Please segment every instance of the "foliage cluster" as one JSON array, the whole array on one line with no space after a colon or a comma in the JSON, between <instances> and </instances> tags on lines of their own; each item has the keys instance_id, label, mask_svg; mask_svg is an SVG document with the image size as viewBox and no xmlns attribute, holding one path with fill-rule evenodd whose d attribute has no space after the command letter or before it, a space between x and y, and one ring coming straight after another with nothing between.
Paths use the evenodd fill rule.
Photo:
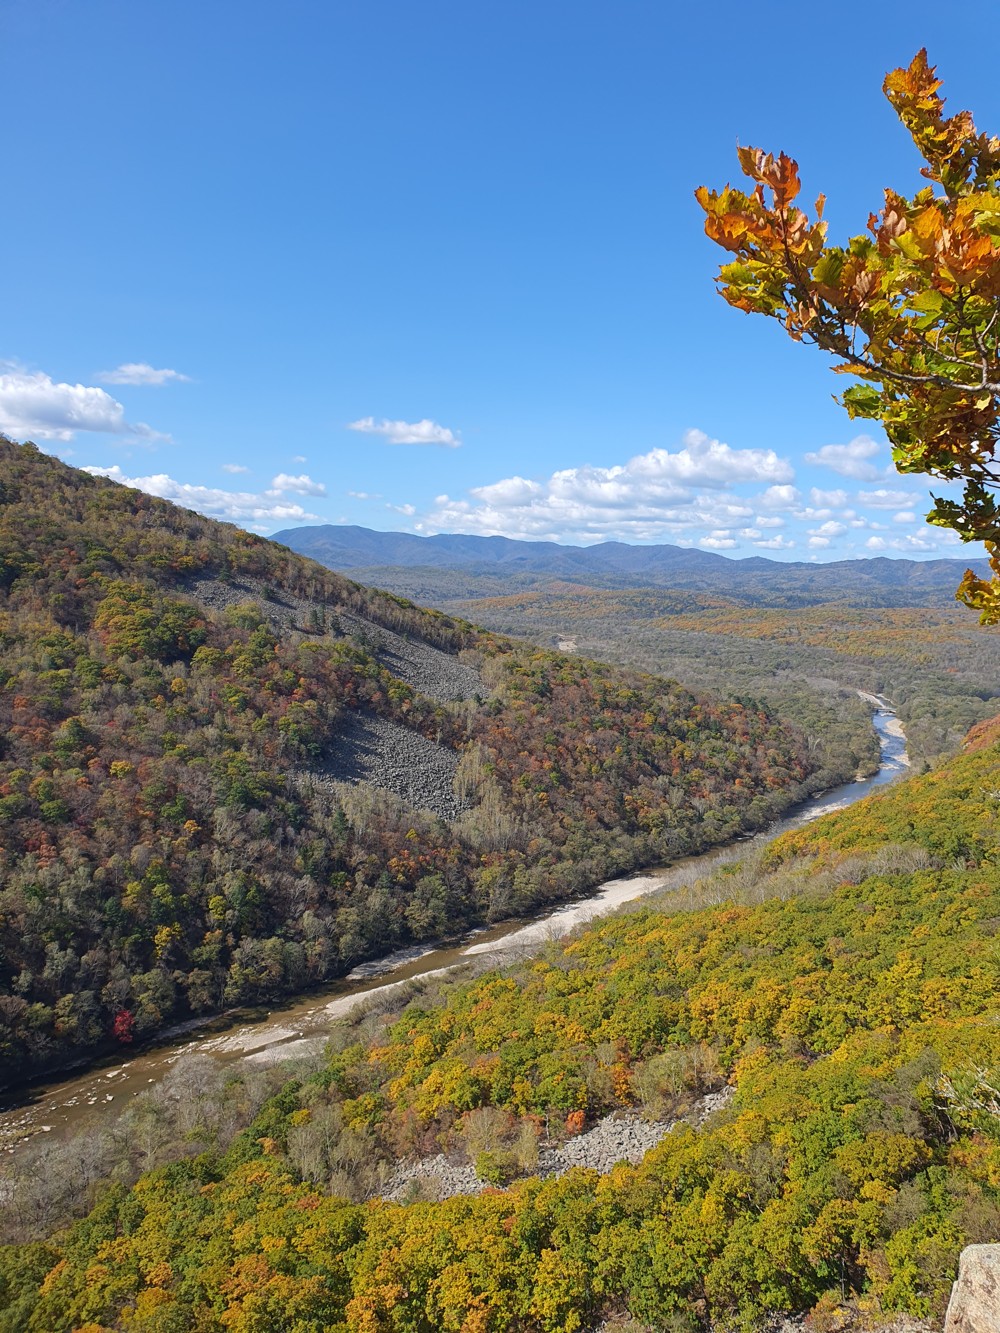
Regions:
<instances>
[{"instance_id":1,"label":"foliage cluster","mask_svg":"<svg viewBox=\"0 0 1000 1333\"><path fill-rule=\"evenodd\" d=\"M63 1234L0 1254L3 1330L216 1329L428 1333L432 1330L583 1329L615 1309L656 1328L758 1329L770 1312L805 1310L851 1298L872 1314L940 1315L962 1245L995 1237L1000 1223L1000 1121L983 1088L997 1087L1000 879L993 828L1000 736L994 727L952 763L779 840L762 863L723 866L715 889L732 894L723 906L692 911L642 910L610 919L515 970L448 986L435 1004L418 997L400 1012L346 1026L323 1071L287 1085L228 1150L161 1167L129 1190L109 1186L90 1215ZM495 1133L505 1117L524 1132L631 1104L671 1115L721 1069L735 1089L733 1102L698 1129L679 1125L637 1169L620 1165L606 1178L579 1168L557 1179L528 1178L477 1197L398 1205L345 1198L342 1163L367 1143L369 1156L393 1155L461 1140L497 1168Z\"/></svg>"},{"instance_id":2,"label":"foliage cluster","mask_svg":"<svg viewBox=\"0 0 1000 1333\"><path fill-rule=\"evenodd\" d=\"M938 79L923 49L907 67L890 71L882 88L925 163L920 172L928 183L910 199L889 186L880 212L870 214L866 232L841 245L828 244L822 194L812 216L798 203L801 187L797 163L784 153L774 156L752 146L738 149L740 167L753 186L749 193L728 185L720 192L701 187L695 194L706 215L705 232L732 256L720 269L721 294L735 308L776 318L793 340L812 344L836 356L835 370L859 378L842 396L849 416L880 420L891 442L897 470L963 483L962 498L936 497L929 521L956 531L963 540L985 542L994 576L990 582L968 571L956 595L991 624L1000 622L1000 515L995 494L1000 481L995 459L1000 426L1000 138L978 132L968 110L946 117Z\"/></svg>"}]
</instances>

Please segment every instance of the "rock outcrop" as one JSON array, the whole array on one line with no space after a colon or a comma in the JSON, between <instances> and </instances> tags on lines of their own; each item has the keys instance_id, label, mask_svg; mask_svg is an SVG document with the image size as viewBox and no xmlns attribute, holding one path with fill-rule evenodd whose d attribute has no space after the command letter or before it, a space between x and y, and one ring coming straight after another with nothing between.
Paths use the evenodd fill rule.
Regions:
<instances>
[{"instance_id":1,"label":"rock outcrop","mask_svg":"<svg viewBox=\"0 0 1000 1333\"><path fill-rule=\"evenodd\" d=\"M953 1287L945 1322L945 1333L998 1333L1000 1329L1000 1244L980 1244L967 1247L961 1254L958 1278Z\"/></svg>"},{"instance_id":2,"label":"rock outcrop","mask_svg":"<svg viewBox=\"0 0 1000 1333\"><path fill-rule=\"evenodd\" d=\"M678 1125L684 1122L698 1126L729 1103L734 1092L730 1086L704 1096L681 1121L644 1121L634 1114L613 1113L604 1117L589 1131L569 1139L558 1147L542 1146L537 1166L529 1173L541 1177L559 1176L575 1166L583 1166L607 1175L619 1161L636 1165ZM487 1186L472 1166L453 1162L442 1154L399 1165L380 1197L393 1202L405 1201L419 1191L438 1200L463 1195L480 1194Z\"/></svg>"}]
</instances>

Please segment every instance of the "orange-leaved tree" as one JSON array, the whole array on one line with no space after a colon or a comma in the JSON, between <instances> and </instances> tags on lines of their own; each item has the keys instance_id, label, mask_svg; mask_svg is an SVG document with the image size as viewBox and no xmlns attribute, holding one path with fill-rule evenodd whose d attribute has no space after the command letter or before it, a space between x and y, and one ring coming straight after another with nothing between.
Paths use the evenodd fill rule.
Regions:
<instances>
[{"instance_id":1,"label":"orange-leaved tree","mask_svg":"<svg viewBox=\"0 0 1000 1333\"><path fill-rule=\"evenodd\" d=\"M750 194L728 186L718 193L701 186L695 194L706 213L706 233L734 256L720 270L721 293L734 307L779 319L793 340L812 343L837 357L836 371L859 378L841 397L850 416L880 420L890 440L897 470L965 484L961 500L936 497L928 521L954 530L966 541L985 541L994 575L986 581L967 571L956 596L981 613L983 623L1000 623L1000 508L997 501L1000 431L1000 139L978 133L969 111L945 118L935 71L922 49L908 66L887 74L883 89L924 159L923 175L930 183L910 199L886 188L884 208L868 218L868 231L842 246L829 245L821 195L812 216L797 205L800 187L797 163L783 153L776 157L756 148L738 149L740 167L754 184Z\"/></svg>"}]
</instances>

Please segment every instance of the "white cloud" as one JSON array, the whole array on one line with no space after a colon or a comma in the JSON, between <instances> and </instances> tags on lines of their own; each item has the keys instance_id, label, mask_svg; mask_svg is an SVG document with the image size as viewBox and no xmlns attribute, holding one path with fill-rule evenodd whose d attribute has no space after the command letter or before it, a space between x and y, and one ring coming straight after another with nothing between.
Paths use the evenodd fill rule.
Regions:
<instances>
[{"instance_id":1,"label":"white cloud","mask_svg":"<svg viewBox=\"0 0 1000 1333\"><path fill-rule=\"evenodd\" d=\"M105 383L116 385L143 386L154 386L159 387L171 382L190 382L190 377L172 369L157 369L147 363L126 363L112 371L102 372L97 375L98 379Z\"/></svg>"},{"instance_id":2,"label":"white cloud","mask_svg":"<svg viewBox=\"0 0 1000 1333\"><path fill-rule=\"evenodd\" d=\"M846 530L845 524L835 521L829 521L822 524L819 528L810 530L810 535L818 537L831 538L842 535Z\"/></svg>"},{"instance_id":3,"label":"white cloud","mask_svg":"<svg viewBox=\"0 0 1000 1333\"><path fill-rule=\"evenodd\" d=\"M823 536L813 535L808 538L808 544L810 548L816 548L821 549L830 547L830 538Z\"/></svg>"},{"instance_id":4,"label":"white cloud","mask_svg":"<svg viewBox=\"0 0 1000 1333\"><path fill-rule=\"evenodd\" d=\"M929 526L925 526L916 533L901 534L894 542L901 551L924 550L936 550L943 546L961 547L960 552L945 553L967 555L970 560L987 554L983 547L975 543L968 545L962 542L958 534L952 530Z\"/></svg>"},{"instance_id":5,"label":"white cloud","mask_svg":"<svg viewBox=\"0 0 1000 1333\"><path fill-rule=\"evenodd\" d=\"M284 473L280 473L272 479L270 493L278 495L288 492L317 497L326 496L326 488L324 484L315 481L305 474L294 476Z\"/></svg>"},{"instance_id":6,"label":"white cloud","mask_svg":"<svg viewBox=\"0 0 1000 1333\"><path fill-rule=\"evenodd\" d=\"M874 536L867 540L866 547L875 552L893 551L904 556L911 556L932 553L940 555L955 555L954 551L942 551L941 547L950 547L962 544L959 537L953 531L928 526L917 531L886 538ZM969 558L976 558L981 552L981 548L974 546L969 553Z\"/></svg>"},{"instance_id":7,"label":"white cloud","mask_svg":"<svg viewBox=\"0 0 1000 1333\"><path fill-rule=\"evenodd\" d=\"M367 434L380 435L391 445L431 445L452 448L460 447L462 442L457 433L427 418L414 422L383 420L377 421L370 416L348 424L347 429Z\"/></svg>"},{"instance_id":8,"label":"white cloud","mask_svg":"<svg viewBox=\"0 0 1000 1333\"><path fill-rule=\"evenodd\" d=\"M314 520L320 516L308 512L299 505L270 496L252 493L232 492L219 489L179 482L164 473L141 477L128 477L118 465L109 467L88 466L81 470L96 476L101 476L217 518L223 518L256 526L281 522Z\"/></svg>"},{"instance_id":9,"label":"white cloud","mask_svg":"<svg viewBox=\"0 0 1000 1333\"><path fill-rule=\"evenodd\" d=\"M242 474L247 473L251 470L243 465L230 463L226 463L221 466L222 471L232 474Z\"/></svg>"},{"instance_id":10,"label":"white cloud","mask_svg":"<svg viewBox=\"0 0 1000 1333\"><path fill-rule=\"evenodd\" d=\"M293 462L299 464L303 464L307 462L306 456L301 455L297 455L293 457Z\"/></svg>"},{"instance_id":11,"label":"white cloud","mask_svg":"<svg viewBox=\"0 0 1000 1333\"><path fill-rule=\"evenodd\" d=\"M763 494L758 497L759 504L767 508L779 509L793 507L801 502L801 494L797 488L792 485L771 485Z\"/></svg>"},{"instance_id":12,"label":"white cloud","mask_svg":"<svg viewBox=\"0 0 1000 1333\"><path fill-rule=\"evenodd\" d=\"M902 490L895 490L881 488L871 491L858 491L856 500L865 507L874 508L898 508L915 503L918 498L913 493Z\"/></svg>"},{"instance_id":13,"label":"white cloud","mask_svg":"<svg viewBox=\"0 0 1000 1333\"><path fill-rule=\"evenodd\" d=\"M786 459L781 458L771 449L732 449L728 444L712 439L699 430L688 430L684 436L684 448L674 454L662 449L654 449L647 454L634 457L624 468L592 469L597 473L606 472L609 477L624 473L637 477L647 476L655 482L664 479L684 485L726 487L731 484L749 482L788 482L794 479L794 471Z\"/></svg>"},{"instance_id":14,"label":"white cloud","mask_svg":"<svg viewBox=\"0 0 1000 1333\"><path fill-rule=\"evenodd\" d=\"M848 493L842 489L824 490L813 487L810 491L810 501L813 506L826 509L840 508L846 504L848 499Z\"/></svg>"},{"instance_id":15,"label":"white cloud","mask_svg":"<svg viewBox=\"0 0 1000 1333\"><path fill-rule=\"evenodd\" d=\"M699 545L712 550L734 549L739 544L727 530L719 530L699 539Z\"/></svg>"},{"instance_id":16,"label":"white cloud","mask_svg":"<svg viewBox=\"0 0 1000 1333\"><path fill-rule=\"evenodd\" d=\"M516 476L475 488L470 492L484 504L502 507L516 507L530 503L544 494L544 487L539 483ZM570 476L569 472L555 473L552 480L556 487L561 487Z\"/></svg>"},{"instance_id":17,"label":"white cloud","mask_svg":"<svg viewBox=\"0 0 1000 1333\"><path fill-rule=\"evenodd\" d=\"M0 430L15 437L69 442L80 431L119 435L146 442L165 441L170 437L157 432L144 423L131 423L126 420L123 405L98 387L56 382L43 372L30 372L9 365L0 369Z\"/></svg>"},{"instance_id":18,"label":"white cloud","mask_svg":"<svg viewBox=\"0 0 1000 1333\"><path fill-rule=\"evenodd\" d=\"M780 480L794 475L789 464L772 450L739 450L696 431L687 431L680 450L654 449L615 466L584 465L557 471L541 481L514 475L472 489L465 500L438 495L432 511L416 527L425 532L456 531L561 540L590 541L613 537L628 541L696 540L699 531L735 543L728 530L753 520L755 509L739 495L726 493L730 483L776 482L777 489L797 495L793 487L780 485ZM727 537L716 536L724 528Z\"/></svg>"},{"instance_id":19,"label":"white cloud","mask_svg":"<svg viewBox=\"0 0 1000 1333\"><path fill-rule=\"evenodd\" d=\"M805 455L805 462L827 467L841 475L859 480L873 480L881 475L880 470L870 460L880 452L882 446L867 436L861 434L845 445L825 445L817 451Z\"/></svg>"},{"instance_id":20,"label":"white cloud","mask_svg":"<svg viewBox=\"0 0 1000 1333\"><path fill-rule=\"evenodd\" d=\"M385 506L386 509L396 512L408 517L415 515L416 509L414 505L408 503L401 505L387 503Z\"/></svg>"},{"instance_id":21,"label":"white cloud","mask_svg":"<svg viewBox=\"0 0 1000 1333\"><path fill-rule=\"evenodd\" d=\"M381 493L373 493L362 491L355 491L351 490L346 493L352 498L367 501L375 501L383 498Z\"/></svg>"},{"instance_id":22,"label":"white cloud","mask_svg":"<svg viewBox=\"0 0 1000 1333\"><path fill-rule=\"evenodd\" d=\"M760 549L781 550L791 549L795 546L795 542L780 535L777 535L768 539L755 541L754 545Z\"/></svg>"},{"instance_id":23,"label":"white cloud","mask_svg":"<svg viewBox=\"0 0 1000 1333\"><path fill-rule=\"evenodd\" d=\"M767 516L758 514L755 518L755 523L758 527L765 528L776 528L785 526L785 519L776 515Z\"/></svg>"},{"instance_id":24,"label":"white cloud","mask_svg":"<svg viewBox=\"0 0 1000 1333\"><path fill-rule=\"evenodd\" d=\"M893 517L893 522L901 524L909 524L915 522L916 516L913 510L897 512Z\"/></svg>"}]
</instances>

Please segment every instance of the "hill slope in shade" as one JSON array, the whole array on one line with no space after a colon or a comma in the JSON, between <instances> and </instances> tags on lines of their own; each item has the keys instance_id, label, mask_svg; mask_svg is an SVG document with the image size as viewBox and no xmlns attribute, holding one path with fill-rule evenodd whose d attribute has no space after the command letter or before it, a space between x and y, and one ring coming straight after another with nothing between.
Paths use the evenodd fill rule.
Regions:
<instances>
[{"instance_id":1,"label":"hill slope in shade","mask_svg":"<svg viewBox=\"0 0 1000 1333\"><path fill-rule=\"evenodd\" d=\"M776 561L762 557L736 558L666 544L642 546L610 541L587 548L453 533L424 537L404 533L380 532L349 525L322 525L283 530L274 539L337 570L366 570L364 578L379 584L376 571L398 567L460 571L479 579L501 573L511 590L511 579L530 587L540 579L559 578L606 587L662 587L707 591L774 605L802 606L825 601L849 600L855 605L902 606L952 602L963 571L969 566L985 576L987 560L946 560L915 561L880 557L820 564Z\"/></svg>"},{"instance_id":2,"label":"hill slope in shade","mask_svg":"<svg viewBox=\"0 0 1000 1333\"><path fill-rule=\"evenodd\" d=\"M520 645L349 581L258 537L71 468L28 447L0 441L0 1081L9 1082L74 1056L156 1033L170 1022L315 986L369 956L565 896L633 867L685 853L763 823L798 794L834 779L800 735L751 702L712 703L668 682Z\"/></svg>"},{"instance_id":3,"label":"hill slope in shade","mask_svg":"<svg viewBox=\"0 0 1000 1333\"><path fill-rule=\"evenodd\" d=\"M745 1333L775 1326L778 1316L811 1312L808 1329L898 1328L898 1312L940 1326L961 1248L1000 1235L1000 1107L998 792L1000 724L979 727L962 756L811 825L651 908L614 917L514 969L450 983L429 981L407 1004L344 1024L320 1070L284 1084L242 1134L217 1137L217 1150L165 1164L130 1189L111 1185L86 1220L43 1243L0 1250L0 1328L61 1333L77 1328L276 1328L401 1333L422 1329L559 1330L607 1328ZM537 1178L538 1152L615 1109L675 1125L641 1163ZM380 1165L411 1154L429 1159L442 1148L476 1167L484 1193L401 1205L364 1201L381 1190Z\"/></svg>"}]
</instances>

